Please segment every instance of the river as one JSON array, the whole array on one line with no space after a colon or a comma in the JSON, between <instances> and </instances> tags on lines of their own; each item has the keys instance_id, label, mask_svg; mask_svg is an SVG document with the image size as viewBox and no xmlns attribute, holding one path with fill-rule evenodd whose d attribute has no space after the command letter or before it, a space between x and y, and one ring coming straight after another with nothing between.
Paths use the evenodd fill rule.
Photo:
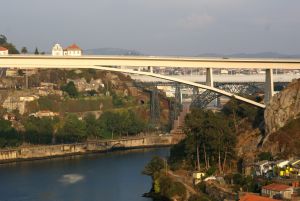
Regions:
<instances>
[{"instance_id":1,"label":"river","mask_svg":"<svg viewBox=\"0 0 300 201\"><path fill-rule=\"evenodd\" d=\"M154 155L157 155L165 157L169 155L169 148L148 149L121 151L99 154L84 155L35 161L7 164L0 166L0 201L151 201L151 199L142 197L142 194L149 191L151 187L151 181L150 177L140 174L143 168Z\"/></svg>"}]
</instances>

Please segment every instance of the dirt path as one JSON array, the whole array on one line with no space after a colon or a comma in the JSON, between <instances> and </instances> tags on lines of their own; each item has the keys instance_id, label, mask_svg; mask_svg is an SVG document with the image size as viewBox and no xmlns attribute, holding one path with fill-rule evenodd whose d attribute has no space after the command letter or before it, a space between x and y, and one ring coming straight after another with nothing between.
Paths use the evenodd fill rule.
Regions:
<instances>
[{"instance_id":1,"label":"dirt path","mask_svg":"<svg viewBox=\"0 0 300 201\"><path fill-rule=\"evenodd\" d=\"M198 194L200 193L196 191L193 186L193 183L189 182L187 177L185 177L178 175L173 172L169 170L168 173L168 175L174 179L176 181L181 183L186 187L187 191L187 200L191 195L196 194L200 195Z\"/></svg>"}]
</instances>

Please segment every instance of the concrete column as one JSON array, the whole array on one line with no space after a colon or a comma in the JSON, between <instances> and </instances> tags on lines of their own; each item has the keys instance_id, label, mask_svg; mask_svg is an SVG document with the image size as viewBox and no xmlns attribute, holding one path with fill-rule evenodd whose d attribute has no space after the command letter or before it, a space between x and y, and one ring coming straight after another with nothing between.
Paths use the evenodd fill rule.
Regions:
<instances>
[{"instance_id":1,"label":"concrete column","mask_svg":"<svg viewBox=\"0 0 300 201\"><path fill-rule=\"evenodd\" d=\"M183 95L180 89L180 94L179 99L181 105L183 102Z\"/></svg>"},{"instance_id":2,"label":"concrete column","mask_svg":"<svg viewBox=\"0 0 300 201\"><path fill-rule=\"evenodd\" d=\"M153 67L151 66L148 67L149 72L153 73Z\"/></svg>"},{"instance_id":3,"label":"concrete column","mask_svg":"<svg viewBox=\"0 0 300 201\"><path fill-rule=\"evenodd\" d=\"M213 69L211 68L206 68L206 85L213 87L214 86L213 81Z\"/></svg>"},{"instance_id":4,"label":"concrete column","mask_svg":"<svg viewBox=\"0 0 300 201\"><path fill-rule=\"evenodd\" d=\"M266 69L266 71L265 76L266 74L265 83L265 96L264 100L265 104L269 103L274 94L274 89L273 74L273 70L271 69Z\"/></svg>"}]
</instances>

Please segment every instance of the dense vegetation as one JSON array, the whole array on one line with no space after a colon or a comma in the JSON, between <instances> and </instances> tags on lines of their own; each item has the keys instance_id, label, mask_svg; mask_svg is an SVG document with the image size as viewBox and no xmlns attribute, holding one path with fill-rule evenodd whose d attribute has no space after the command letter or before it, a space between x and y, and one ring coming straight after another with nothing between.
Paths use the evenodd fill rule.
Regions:
<instances>
[{"instance_id":1,"label":"dense vegetation","mask_svg":"<svg viewBox=\"0 0 300 201\"><path fill-rule=\"evenodd\" d=\"M187 138L171 149L170 161L173 168L202 169L208 171L216 168L222 174L228 165L235 156L234 150L236 141L236 136L230 123L222 113L214 113L211 111L204 111L199 109L195 109L186 117L185 124L185 129L187 134Z\"/></svg>"},{"instance_id":2,"label":"dense vegetation","mask_svg":"<svg viewBox=\"0 0 300 201\"><path fill-rule=\"evenodd\" d=\"M171 198L176 198L176 200L185 200L186 198L186 190L185 186L181 183L175 181L166 174L166 162L161 158L157 156L156 156L152 158L152 159L145 167L142 173L152 177L152 179L153 183L151 191L146 195L155 198L155 200L163 200L168 201L173 199Z\"/></svg>"},{"instance_id":3,"label":"dense vegetation","mask_svg":"<svg viewBox=\"0 0 300 201\"><path fill-rule=\"evenodd\" d=\"M186 116L185 123L185 131L188 137L178 144L172 147L169 161L173 169L183 168L192 170L196 169L204 171L209 175L213 174L216 170L220 173L225 173L233 167L237 167L236 162L237 160L235 150L237 135L244 129L242 122L246 122L244 120L254 128L263 128L263 110L235 100L230 100L223 108L220 112L215 112L198 109L193 109L191 113Z\"/></svg>"},{"instance_id":4,"label":"dense vegetation","mask_svg":"<svg viewBox=\"0 0 300 201\"><path fill-rule=\"evenodd\" d=\"M11 122L3 119L0 120L0 148L17 146L23 143L38 144L72 143L77 142L83 142L90 139L112 138L131 135L135 135L145 130L145 122L132 111L115 112L109 111L105 112L97 119L92 113L88 113L81 121L75 114L68 114L63 118L56 117L52 118L37 118L32 116L25 119L23 123L25 128L22 132L18 132L11 126Z\"/></svg>"},{"instance_id":5,"label":"dense vegetation","mask_svg":"<svg viewBox=\"0 0 300 201\"><path fill-rule=\"evenodd\" d=\"M19 52L13 44L8 42L6 36L2 35L0 35L0 46L4 47L8 49L9 54L19 54Z\"/></svg>"}]
</instances>

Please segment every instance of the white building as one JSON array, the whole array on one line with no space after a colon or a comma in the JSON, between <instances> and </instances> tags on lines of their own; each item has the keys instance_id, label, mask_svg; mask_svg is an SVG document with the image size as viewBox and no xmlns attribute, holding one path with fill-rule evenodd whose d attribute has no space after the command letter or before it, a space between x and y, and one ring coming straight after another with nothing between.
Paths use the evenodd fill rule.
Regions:
<instances>
[{"instance_id":1,"label":"white building","mask_svg":"<svg viewBox=\"0 0 300 201\"><path fill-rule=\"evenodd\" d=\"M52 49L52 56L63 56L64 54L63 48L62 48L60 44L55 44Z\"/></svg>"},{"instance_id":2,"label":"white building","mask_svg":"<svg viewBox=\"0 0 300 201\"><path fill-rule=\"evenodd\" d=\"M64 49L62 47L60 44L55 44L52 49L52 56L80 56L82 55L82 51L80 47L75 44L73 44L68 47Z\"/></svg>"},{"instance_id":3,"label":"white building","mask_svg":"<svg viewBox=\"0 0 300 201\"><path fill-rule=\"evenodd\" d=\"M64 50L64 55L69 56L81 56L82 54L82 52L81 48L76 45L77 44L73 44L71 45L65 49Z\"/></svg>"},{"instance_id":4,"label":"white building","mask_svg":"<svg viewBox=\"0 0 300 201\"><path fill-rule=\"evenodd\" d=\"M3 55L8 55L8 49L1 46L0 47L0 56Z\"/></svg>"}]
</instances>

